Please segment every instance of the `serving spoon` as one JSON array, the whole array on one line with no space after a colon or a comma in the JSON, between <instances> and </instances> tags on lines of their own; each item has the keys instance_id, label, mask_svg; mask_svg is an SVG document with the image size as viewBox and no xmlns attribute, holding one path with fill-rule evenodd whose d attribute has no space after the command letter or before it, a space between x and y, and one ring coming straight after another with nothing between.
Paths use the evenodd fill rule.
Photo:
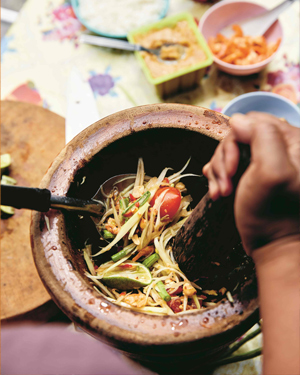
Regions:
<instances>
[{"instance_id":1,"label":"serving spoon","mask_svg":"<svg viewBox=\"0 0 300 375\"><path fill-rule=\"evenodd\" d=\"M278 18L279 15L297 0L285 0L277 6L258 15L250 18L248 18L239 22L234 22L234 24L238 24L242 28L244 35L256 37L254 36L261 36L265 34L268 29L269 29ZM227 26L218 32L228 38L232 36L234 32L232 29L232 24Z\"/></svg>"},{"instance_id":2,"label":"serving spoon","mask_svg":"<svg viewBox=\"0 0 300 375\"><path fill-rule=\"evenodd\" d=\"M86 34L82 34L79 38L80 42L92 45L130 51L144 51L152 54L158 57L159 60L166 63L170 63L175 62L183 58L185 54L185 48L183 45L176 43L164 43L161 47L154 49L147 48L142 46L138 44L133 44L126 41L119 40L115 39L96 36ZM169 60L161 58L161 50L164 46L166 47L170 46L174 46L178 47L180 54L180 59L171 59Z\"/></svg>"},{"instance_id":3,"label":"serving spoon","mask_svg":"<svg viewBox=\"0 0 300 375\"><path fill-rule=\"evenodd\" d=\"M80 213L87 213L93 216L103 216L104 203L106 196L110 194L114 187L117 187L120 191L127 187L130 183L135 181L136 175L134 174L123 174L121 175L117 175L105 181L99 188L95 194L90 200L86 200L70 197L53 195L50 190L46 189L32 188L1 184L1 205L10 206L19 209L23 208L43 212L47 212L50 208L62 210L63 209L72 211L76 211Z\"/></svg>"}]
</instances>

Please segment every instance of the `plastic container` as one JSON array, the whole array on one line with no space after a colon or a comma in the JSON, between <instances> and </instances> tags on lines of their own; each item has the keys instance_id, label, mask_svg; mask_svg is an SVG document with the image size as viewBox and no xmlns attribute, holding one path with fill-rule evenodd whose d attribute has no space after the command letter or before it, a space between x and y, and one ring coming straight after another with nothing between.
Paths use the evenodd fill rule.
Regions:
<instances>
[{"instance_id":1,"label":"plastic container","mask_svg":"<svg viewBox=\"0 0 300 375\"><path fill-rule=\"evenodd\" d=\"M273 93L265 92L253 92L244 94L237 97L230 102L223 108L222 113L230 117L235 113L240 113L245 114L252 111L264 112L269 113L279 118L283 118L293 126L300 127L300 109L292 102L284 97Z\"/></svg>"},{"instance_id":2,"label":"plastic container","mask_svg":"<svg viewBox=\"0 0 300 375\"><path fill-rule=\"evenodd\" d=\"M209 66L213 63L213 56L192 15L188 13L180 13L157 22L150 25L144 26L133 31L128 34L128 39L131 43L135 43L135 36L145 34L152 30L158 30L167 27L175 27L178 22L185 20L195 35L200 47L204 52L206 56L206 60L194 64L187 67L182 68L175 72L155 78L151 75L151 72L140 52L135 52L136 57L148 81L155 86L159 96L166 97L177 93L181 91L185 91L198 85L205 72L205 68Z\"/></svg>"}]
</instances>

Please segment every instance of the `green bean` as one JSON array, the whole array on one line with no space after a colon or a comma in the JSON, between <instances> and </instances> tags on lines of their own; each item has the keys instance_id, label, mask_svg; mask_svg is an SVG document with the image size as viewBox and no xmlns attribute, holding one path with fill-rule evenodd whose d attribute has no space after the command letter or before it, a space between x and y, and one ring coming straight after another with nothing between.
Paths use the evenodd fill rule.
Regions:
<instances>
[{"instance_id":1,"label":"green bean","mask_svg":"<svg viewBox=\"0 0 300 375\"><path fill-rule=\"evenodd\" d=\"M111 239L115 238L115 235L107 230L103 230L103 238L106 239Z\"/></svg>"},{"instance_id":2,"label":"green bean","mask_svg":"<svg viewBox=\"0 0 300 375\"><path fill-rule=\"evenodd\" d=\"M167 302L171 300L171 297L166 290L164 285L162 281L158 281L156 285L158 290L158 294L159 294L161 298Z\"/></svg>"},{"instance_id":3,"label":"green bean","mask_svg":"<svg viewBox=\"0 0 300 375\"><path fill-rule=\"evenodd\" d=\"M115 262L116 262L121 259L127 255L132 251L134 250L136 246L134 244L130 244L121 250L117 253L111 256L111 259Z\"/></svg>"},{"instance_id":4,"label":"green bean","mask_svg":"<svg viewBox=\"0 0 300 375\"><path fill-rule=\"evenodd\" d=\"M139 198L134 202L129 205L123 212L122 215L124 215L136 205L136 203L139 203L139 207L140 207L145 204L148 200L152 194L148 191L145 193Z\"/></svg>"},{"instance_id":5,"label":"green bean","mask_svg":"<svg viewBox=\"0 0 300 375\"><path fill-rule=\"evenodd\" d=\"M158 254L156 253L155 253L151 255L144 260L142 264L148 268L150 269L159 259L160 258Z\"/></svg>"}]
</instances>

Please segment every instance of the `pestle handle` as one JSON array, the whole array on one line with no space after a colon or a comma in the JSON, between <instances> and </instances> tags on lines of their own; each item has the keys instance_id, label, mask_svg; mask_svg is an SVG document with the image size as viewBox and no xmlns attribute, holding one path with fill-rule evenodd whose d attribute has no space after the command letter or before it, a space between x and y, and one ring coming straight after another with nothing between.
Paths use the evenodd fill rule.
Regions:
<instances>
[{"instance_id":1,"label":"pestle handle","mask_svg":"<svg viewBox=\"0 0 300 375\"><path fill-rule=\"evenodd\" d=\"M209 193L206 193L175 237L173 249L174 256L180 268L187 276L191 280L196 282L201 277L206 279L209 286L211 277L216 271L213 261L217 262L220 259L225 259L235 246L240 243L240 237L235 224L234 213L234 206L235 190L229 197L222 197L215 201L211 199ZM241 156L238 170L233 180L234 189L235 189L241 176L249 165L250 157L250 150L248 146L242 145L240 147Z\"/></svg>"}]
</instances>

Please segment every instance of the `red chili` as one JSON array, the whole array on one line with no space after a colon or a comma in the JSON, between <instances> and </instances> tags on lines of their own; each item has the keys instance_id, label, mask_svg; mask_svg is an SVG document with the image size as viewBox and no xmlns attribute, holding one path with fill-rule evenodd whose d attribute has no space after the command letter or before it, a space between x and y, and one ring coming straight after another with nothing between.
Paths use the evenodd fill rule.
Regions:
<instances>
[{"instance_id":1,"label":"red chili","mask_svg":"<svg viewBox=\"0 0 300 375\"><path fill-rule=\"evenodd\" d=\"M127 264L123 264L125 265L120 265L121 268L129 269L135 267L133 265Z\"/></svg>"},{"instance_id":2,"label":"red chili","mask_svg":"<svg viewBox=\"0 0 300 375\"><path fill-rule=\"evenodd\" d=\"M139 201L138 203L137 201L135 204L136 207L139 207L140 205Z\"/></svg>"},{"instance_id":3,"label":"red chili","mask_svg":"<svg viewBox=\"0 0 300 375\"><path fill-rule=\"evenodd\" d=\"M131 202L135 201L135 198L131 193L129 194Z\"/></svg>"}]
</instances>

